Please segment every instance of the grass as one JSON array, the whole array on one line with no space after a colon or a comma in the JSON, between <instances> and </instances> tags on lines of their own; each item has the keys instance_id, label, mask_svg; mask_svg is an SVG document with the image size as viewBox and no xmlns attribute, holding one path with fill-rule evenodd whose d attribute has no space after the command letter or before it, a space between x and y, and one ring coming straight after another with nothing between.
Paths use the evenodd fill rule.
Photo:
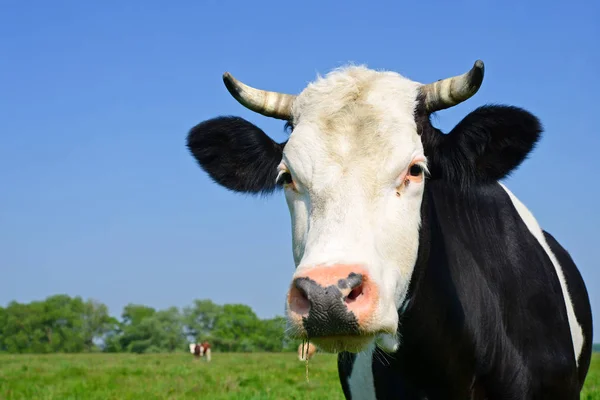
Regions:
<instances>
[{"instance_id":1,"label":"grass","mask_svg":"<svg viewBox=\"0 0 600 400\"><path fill-rule=\"evenodd\" d=\"M309 383L305 377L305 364L297 360L295 353L279 354L256 353L244 354L224 354L214 353L212 362L197 361L189 354L132 355L128 354L33 355L0 355L0 400L33 399L71 400L114 399L124 400L133 399L237 399L241 400L268 399L343 399L338 377L335 356L328 354L317 354L309 363ZM595 353L581 399L600 399L600 354Z\"/></svg>"}]
</instances>

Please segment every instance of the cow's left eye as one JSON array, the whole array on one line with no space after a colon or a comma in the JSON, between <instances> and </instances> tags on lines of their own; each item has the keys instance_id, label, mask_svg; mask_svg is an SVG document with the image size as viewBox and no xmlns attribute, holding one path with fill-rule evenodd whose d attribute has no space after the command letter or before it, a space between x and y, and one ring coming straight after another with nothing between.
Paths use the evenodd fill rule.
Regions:
<instances>
[{"instance_id":1,"label":"cow's left eye","mask_svg":"<svg viewBox=\"0 0 600 400\"><path fill-rule=\"evenodd\" d=\"M412 176L420 176L423 171L423 167L417 164L415 164L411 166L409 170L409 174Z\"/></svg>"}]
</instances>

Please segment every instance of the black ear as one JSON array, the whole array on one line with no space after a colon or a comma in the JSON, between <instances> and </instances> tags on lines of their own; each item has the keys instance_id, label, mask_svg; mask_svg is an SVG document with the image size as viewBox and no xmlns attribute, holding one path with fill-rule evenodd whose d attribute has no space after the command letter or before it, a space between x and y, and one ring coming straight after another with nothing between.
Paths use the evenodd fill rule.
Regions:
<instances>
[{"instance_id":1,"label":"black ear","mask_svg":"<svg viewBox=\"0 0 600 400\"><path fill-rule=\"evenodd\" d=\"M261 129L242 118L230 116L216 118L202 122L191 129L187 137L187 146L203 170L217 183L233 191L251 193L269 193L276 188L275 181L277 174L277 166L281 161L284 144L276 143L264 133Z\"/></svg>"},{"instance_id":2,"label":"black ear","mask_svg":"<svg viewBox=\"0 0 600 400\"><path fill-rule=\"evenodd\" d=\"M446 135L428 125L423 131L423 140L426 155L430 161L430 168L432 179L438 178L455 182L463 187L480 182L490 182L499 180L507 176L523 162L539 140L543 129L539 120L531 113L518 107L508 106L489 105L478 108L469 114Z\"/></svg>"}]
</instances>

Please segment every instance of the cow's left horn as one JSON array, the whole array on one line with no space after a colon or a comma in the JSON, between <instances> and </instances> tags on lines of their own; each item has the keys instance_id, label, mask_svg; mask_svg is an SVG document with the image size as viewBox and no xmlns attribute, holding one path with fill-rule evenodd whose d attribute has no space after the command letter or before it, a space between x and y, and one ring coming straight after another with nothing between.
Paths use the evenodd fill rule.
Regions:
<instances>
[{"instance_id":1,"label":"cow's left horn","mask_svg":"<svg viewBox=\"0 0 600 400\"><path fill-rule=\"evenodd\" d=\"M456 105L472 97L478 90L482 83L484 75L484 65L483 61L477 60L471 70L461 75L444 79L428 84L423 85L422 90L425 96L425 104L428 112L432 112L448 108Z\"/></svg>"},{"instance_id":2,"label":"cow's left horn","mask_svg":"<svg viewBox=\"0 0 600 400\"><path fill-rule=\"evenodd\" d=\"M223 73L223 80L230 94L240 103L247 108L251 110L266 116L284 120L290 120L292 104L297 96L283 93L267 91L253 88L237 80L229 72Z\"/></svg>"}]
</instances>

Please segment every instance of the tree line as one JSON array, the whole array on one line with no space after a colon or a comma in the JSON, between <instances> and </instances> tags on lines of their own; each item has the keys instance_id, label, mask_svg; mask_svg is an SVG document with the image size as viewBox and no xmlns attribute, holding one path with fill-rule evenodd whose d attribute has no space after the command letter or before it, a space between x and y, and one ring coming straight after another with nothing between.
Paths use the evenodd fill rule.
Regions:
<instances>
[{"instance_id":1,"label":"tree line","mask_svg":"<svg viewBox=\"0 0 600 400\"><path fill-rule=\"evenodd\" d=\"M85 301L80 297L72 297L65 295L53 295L44 300L27 303L11 302L4 308L0 306L0 353L45 353L114 352L149 353L189 351L188 344L208 340L215 351L228 352L272 352L295 351L300 341L292 341L285 337L285 320L282 316L269 319L260 319L249 306L242 304L216 304L207 299L197 300L180 310L176 306L161 310L138 304L128 304L122 311L120 320L111 316L106 305L90 299ZM594 351L600 351L600 344L594 344Z\"/></svg>"},{"instance_id":2,"label":"tree line","mask_svg":"<svg viewBox=\"0 0 600 400\"><path fill-rule=\"evenodd\" d=\"M111 316L106 305L91 299L86 300L61 294L48 297L44 300L27 303L11 302L5 307L0 307L0 352L11 353L43 353L114 352L147 353L189 351L188 343L208 340L215 351L228 352L279 352L296 350L299 342L285 338L285 318L260 319L249 306L242 304L216 304L207 299L194 300L192 304L181 309L174 307L160 310L140 304L129 304L124 307L120 320Z\"/></svg>"}]
</instances>

